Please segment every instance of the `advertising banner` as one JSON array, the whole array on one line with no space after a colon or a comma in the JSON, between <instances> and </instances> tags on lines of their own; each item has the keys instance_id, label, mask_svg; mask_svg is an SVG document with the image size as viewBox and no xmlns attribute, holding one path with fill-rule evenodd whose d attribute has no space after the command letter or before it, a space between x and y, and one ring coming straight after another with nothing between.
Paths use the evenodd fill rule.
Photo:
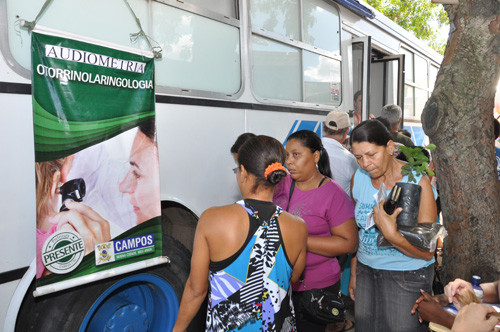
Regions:
<instances>
[{"instance_id":1,"label":"advertising banner","mask_svg":"<svg viewBox=\"0 0 500 332\"><path fill-rule=\"evenodd\" d=\"M159 165L155 126L154 61L151 53L121 48L72 36L63 36L50 31L32 32L32 85L36 182L36 239L37 275L35 296L67 288L164 262L162 246Z\"/></svg>"}]
</instances>

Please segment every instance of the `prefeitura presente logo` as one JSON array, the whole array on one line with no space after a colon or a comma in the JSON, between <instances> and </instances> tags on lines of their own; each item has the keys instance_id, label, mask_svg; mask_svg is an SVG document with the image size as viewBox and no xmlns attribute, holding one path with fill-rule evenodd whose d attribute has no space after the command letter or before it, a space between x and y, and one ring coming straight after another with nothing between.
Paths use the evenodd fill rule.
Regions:
<instances>
[{"instance_id":1,"label":"prefeitura presente logo","mask_svg":"<svg viewBox=\"0 0 500 332\"><path fill-rule=\"evenodd\" d=\"M83 239L79 234L73 231L60 231L51 235L44 243L42 251L42 261L46 268L53 273L58 274L64 274L72 271L79 265L83 258L85 253L85 247Z\"/></svg>"}]
</instances>

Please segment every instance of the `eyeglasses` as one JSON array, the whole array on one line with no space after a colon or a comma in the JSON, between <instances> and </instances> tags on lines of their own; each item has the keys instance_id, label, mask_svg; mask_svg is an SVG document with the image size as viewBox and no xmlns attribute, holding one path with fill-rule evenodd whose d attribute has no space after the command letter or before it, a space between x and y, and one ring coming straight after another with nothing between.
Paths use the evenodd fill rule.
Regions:
<instances>
[{"instance_id":1,"label":"eyeglasses","mask_svg":"<svg viewBox=\"0 0 500 332\"><path fill-rule=\"evenodd\" d=\"M237 174L238 170L238 167L234 168L231 170L235 173L233 174Z\"/></svg>"}]
</instances>

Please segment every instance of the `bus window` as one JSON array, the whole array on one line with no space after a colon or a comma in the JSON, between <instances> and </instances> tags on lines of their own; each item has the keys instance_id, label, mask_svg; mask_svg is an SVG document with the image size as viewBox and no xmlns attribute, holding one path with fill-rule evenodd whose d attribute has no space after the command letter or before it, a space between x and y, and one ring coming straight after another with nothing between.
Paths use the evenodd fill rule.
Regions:
<instances>
[{"instance_id":1,"label":"bus window","mask_svg":"<svg viewBox=\"0 0 500 332\"><path fill-rule=\"evenodd\" d=\"M125 46L145 49L149 48L142 38L131 42L130 33L138 32L138 27L125 2L116 0L111 1L87 0L85 1L53 1L38 21L40 25ZM10 52L15 61L26 70L30 69L31 61L31 54L30 50L31 36L27 30L19 26L19 19L34 20L44 3L37 0L26 0L22 1L12 0L6 0L8 36ZM149 25L148 14L148 2L141 0L129 0L130 5L141 22L142 26L146 30ZM110 15L124 19L114 19L110 28Z\"/></svg>"},{"instance_id":2,"label":"bus window","mask_svg":"<svg viewBox=\"0 0 500 332\"><path fill-rule=\"evenodd\" d=\"M236 0L215 0L211 1L203 0L187 0L183 3L191 3L201 8L208 9L215 12L219 13L224 16L234 18L238 18L238 12L237 7Z\"/></svg>"},{"instance_id":3,"label":"bus window","mask_svg":"<svg viewBox=\"0 0 500 332\"><path fill-rule=\"evenodd\" d=\"M428 88L428 70L427 61L423 58L415 54L414 59L414 67L418 70L415 70L415 81L414 81L416 85L422 88Z\"/></svg>"},{"instance_id":4,"label":"bus window","mask_svg":"<svg viewBox=\"0 0 500 332\"><path fill-rule=\"evenodd\" d=\"M405 49L402 49L402 52L405 56L405 80L410 82L414 82L414 70L413 63L414 65L413 53Z\"/></svg>"},{"instance_id":5,"label":"bus window","mask_svg":"<svg viewBox=\"0 0 500 332\"><path fill-rule=\"evenodd\" d=\"M414 87L407 85L405 85L404 106L405 113L405 117L406 119L411 118L413 118L414 114Z\"/></svg>"},{"instance_id":6,"label":"bus window","mask_svg":"<svg viewBox=\"0 0 500 332\"><path fill-rule=\"evenodd\" d=\"M303 33L304 37L304 42L333 53L340 56L340 35L339 31L340 27L339 16L338 12L335 8L328 5L324 1L316 0L303 0L303 11L304 29Z\"/></svg>"},{"instance_id":7,"label":"bus window","mask_svg":"<svg viewBox=\"0 0 500 332\"><path fill-rule=\"evenodd\" d=\"M263 98L280 99L294 101L302 101L300 62L300 54L298 49L260 37L254 35L252 38L253 84L254 90L256 94Z\"/></svg>"},{"instance_id":8,"label":"bus window","mask_svg":"<svg viewBox=\"0 0 500 332\"><path fill-rule=\"evenodd\" d=\"M155 62L156 70L156 85L181 89L209 91L227 94L234 94L239 91L241 84L241 75L239 37L239 28L232 25L164 4L152 2L153 23L153 38L163 49L163 57Z\"/></svg>"},{"instance_id":9,"label":"bus window","mask_svg":"<svg viewBox=\"0 0 500 332\"><path fill-rule=\"evenodd\" d=\"M437 76L437 75L439 68L436 66L431 64L429 74L429 87L432 91L433 90Z\"/></svg>"},{"instance_id":10,"label":"bus window","mask_svg":"<svg viewBox=\"0 0 500 332\"><path fill-rule=\"evenodd\" d=\"M340 103L340 84L341 80L340 65L340 61L306 51L303 52L304 69L304 81L305 94L304 99L306 102L327 104Z\"/></svg>"},{"instance_id":11,"label":"bus window","mask_svg":"<svg viewBox=\"0 0 500 332\"><path fill-rule=\"evenodd\" d=\"M429 67L427 59L424 58L408 50L402 49L405 56L405 118L410 119L419 120L426 102L429 97L433 87L435 76L429 73ZM431 70L434 70L437 75L437 68L431 66ZM432 78L432 85L429 84Z\"/></svg>"},{"instance_id":12,"label":"bus window","mask_svg":"<svg viewBox=\"0 0 500 332\"><path fill-rule=\"evenodd\" d=\"M211 1L216 4L208 11L206 2L198 0L191 3L183 3L167 0L146 1L142 0L129 0L130 6L139 19L144 30L153 39L153 44L158 43L162 49L162 58L155 61L157 92L167 92L183 90L187 94L219 93L223 99L236 94L241 88L240 23L235 17L237 9L235 0ZM148 50L149 46L143 38L131 39L130 34L138 31L137 23L124 2L120 0L111 0L103 2L98 0L79 1L53 1L39 20L39 24L51 28L124 46ZM21 29L16 21L20 18L32 21L42 6L38 0L17 1L7 0L7 10L10 53L20 66L17 71L29 79L30 57L30 35L26 29ZM110 15L121 19L113 19L110 26Z\"/></svg>"},{"instance_id":13,"label":"bus window","mask_svg":"<svg viewBox=\"0 0 500 332\"><path fill-rule=\"evenodd\" d=\"M284 1L250 0L250 15L252 26L261 28L267 31L282 35L291 39L300 40L300 25L299 0Z\"/></svg>"},{"instance_id":14,"label":"bus window","mask_svg":"<svg viewBox=\"0 0 500 332\"><path fill-rule=\"evenodd\" d=\"M341 104L341 96L340 21L337 8L324 1L314 0L279 0L271 2L262 0L250 0L250 15L252 30L251 47L253 80L252 84L254 92L258 97L293 102L304 102L337 106Z\"/></svg>"},{"instance_id":15,"label":"bus window","mask_svg":"<svg viewBox=\"0 0 500 332\"><path fill-rule=\"evenodd\" d=\"M415 89L415 110L414 115L419 119L420 119L423 109L429 97L429 95L427 91L422 89L416 88Z\"/></svg>"}]
</instances>

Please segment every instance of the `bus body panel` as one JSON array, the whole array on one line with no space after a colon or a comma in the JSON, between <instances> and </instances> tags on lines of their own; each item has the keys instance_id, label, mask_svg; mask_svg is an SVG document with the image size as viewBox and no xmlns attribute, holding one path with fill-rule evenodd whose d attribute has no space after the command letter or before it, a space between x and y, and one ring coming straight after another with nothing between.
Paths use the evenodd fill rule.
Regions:
<instances>
[{"instance_id":1,"label":"bus body panel","mask_svg":"<svg viewBox=\"0 0 500 332\"><path fill-rule=\"evenodd\" d=\"M0 271L7 271L29 266L35 254L35 231L36 227L35 208L35 185L33 131L31 104L31 95L1 93L0 96L1 100L0 115L0 131L2 135L2 144L0 144L0 154L2 158L2 170L0 174L0 180L2 193L0 207L2 212L0 228L1 232L0 251L2 255L0 262Z\"/></svg>"},{"instance_id":2,"label":"bus body panel","mask_svg":"<svg viewBox=\"0 0 500 332\"><path fill-rule=\"evenodd\" d=\"M161 192L163 200L171 200L182 203L199 216L205 209L211 206L228 204L237 198L237 188L232 168L236 167L232 156L230 152L230 148L236 137L245 131L245 110L216 107L208 109L196 106L167 104L157 103L156 108L157 115L158 141L160 157ZM183 169L182 176L178 171Z\"/></svg>"}]
</instances>

